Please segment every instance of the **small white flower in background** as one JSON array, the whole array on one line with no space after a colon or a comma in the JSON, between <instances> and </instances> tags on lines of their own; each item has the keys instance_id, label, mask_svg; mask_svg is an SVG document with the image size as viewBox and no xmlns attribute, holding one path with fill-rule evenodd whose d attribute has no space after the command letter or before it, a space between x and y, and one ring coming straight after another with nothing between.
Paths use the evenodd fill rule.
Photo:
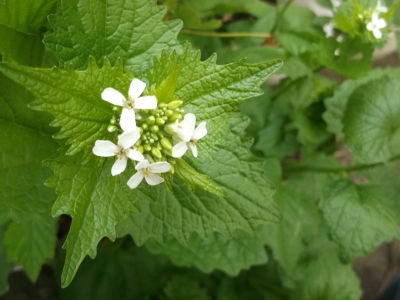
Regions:
<instances>
[{"instance_id":1,"label":"small white flower in background","mask_svg":"<svg viewBox=\"0 0 400 300\"><path fill-rule=\"evenodd\" d=\"M382 5L382 2L378 0L378 1L377 5L375 9L376 13L381 14L379 13L384 13L388 12L388 8L386 6Z\"/></svg>"},{"instance_id":2,"label":"small white flower in background","mask_svg":"<svg viewBox=\"0 0 400 300\"><path fill-rule=\"evenodd\" d=\"M379 19L378 14L374 13L372 14L372 18L370 22L368 22L366 26L367 30L372 31L372 32L376 39L378 39L382 38L382 34L381 29L383 29L387 25L385 20L381 18L382 19Z\"/></svg>"},{"instance_id":3,"label":"small white flower in background","mask_svg":"<svg viewBox=\"0 0 400 300\"><path fill-rule=\"evenodd\" d=\"M131 148L137 141L141 137L138 128L130 132L125 132L118 137L118 145L116 145L110 141L104 140L97 140L93 149L93 153L98 156L105 157L117 156L117 159L114 164L112 168L111 172L113 176L117 175L123 172L126 168L127 162L129 158L136 161L141 161L144 159L143 155L139 152Z\"/></svg>"},{"instance_id":4,"label":"small white flower in background","mask_svg":"<svg viewBox=\"0 0 400 300\"><path fill-rule=\"evenodd\" d=\"M332 21L328 23L323 26L323 30L325 33L325 35L327 38L335 36L334 35L334 28L333 23Z\"/></svg>"},{"instance_id":5,"label":"small white flower in background","mask_svg":"<svg viewBox=\"0 0 400 300\"><path fill-rule=\"evenodd\" d=\"M154 173L164 173L170 171L171 165L167 162L159 162L151 164L148 160L144 160L137 164L135 168L137 171L129 180L127 183L130 188L133 189L137 187L145 177L146 182L150 185L156 185L164 182L164 179L156 174Z\"/></svg>"},{"instance_id":6,"label":"small white flower in background","mask_svg":"<svg viewBox=\"0 0 400 300\"><path fill-rule=\"evenodd\" d=\"M146 86L144 82L138 79L134 78L131 83L128 93L128 100L118 91L110 87L104 90L101 95L102 99L115 105L124 107L123 108L120 119L120 125L123 131L132 131L136 128L135 113L134 109L155 109L157 106L157 98L154 96L144 96L140 97L144 90Z\"/></svg>"},{"instance_id":7,"label":"small white flower in background","mask_svg":"<svg viewBox=\"0 0 400 300\"><path fill-rule=\"evenodd\" d=\"M173 129L175 133L179 139L178 143L172 148L172 155L174 158L178 158L184 155L188 148L190 147L192 151L194 157L197 157L198 155L196 144L197 140L203 138L207 133L206 122L201 122L195 129L196 119L195 114L189 113L185 115L185 116L183 121L179 123L178 121L174 124Z\"/></svg>"}]
</instances>

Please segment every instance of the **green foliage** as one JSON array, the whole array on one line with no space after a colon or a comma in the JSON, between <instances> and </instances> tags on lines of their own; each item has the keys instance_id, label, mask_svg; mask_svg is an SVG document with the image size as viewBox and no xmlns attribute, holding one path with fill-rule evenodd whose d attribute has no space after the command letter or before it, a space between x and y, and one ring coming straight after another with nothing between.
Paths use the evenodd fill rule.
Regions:
<instances>
[{"instance_id":1,"label":"green foliage","mask_svg":"<svg viewBox=\"0 0 400 300\"><path fill-rule=\"evenodd\" d=\"M400 154L400 108L398 79L384 77L373 82L359 87L352 95L349 100L344 117L344 127L345 141L351 152L360 162L372 163L379 162L386 162L393 157Z\"/></svg>"},{"instance_id":2,"label":"green foliage","mask_svg":"<svg viewBox=\"0 0 400 300\"><path fill-rule=\"evenodd\" d=\"M205 289L200 287L198 281L190 279L185 276L174 276L165 288L164 290L166 295L171 299L182 300L190 299L195 300L210 300Z\"/></svg>"},{"instance_id":3,"label":"green foliage","mask_svg":"<svg viewBox=\"0 0 400 300\"><path fill-rule=\"evenodd\" d=\"M161 22L166 10L156 5L154 0L140 0L130 1L116 0L112 1L82 0L60 1L56 14L51 16L50 21L54 33L45 38L45 45L55 53L60 63L60 68L67 68L71 66L75 69L86 70L89 56L93 56L98 65L103 65L105 56L114 65L120 57L125 68L133 69L134 74L141 75L145 69L149 67L155 55L159 55L160 51L165 48L170 51L180 48L176 38L182 24L177 20L165 23ZM78 9L71 10L71 6Z\"/></svg>"},{"instance_id":4,"label":"green foliage","mask_svg":"<svg viewBox=\"0 0 400 300\"><path fill-rule=\"evenodd\" d=\"M4 235L4 225L0 225L0 294L1 294L5 293L8 289L8 275L11 270L12 270L13 266L9 261L8 263L6 249L3 243Z\"/></svg>"},{"instance_id":5,"label":"green foliage","mask_svg":"<svg viewBox=\"0 0 400 300\"><path fill-rule=\"evenodd\" d=\"M170 259L176 264L180 266L194 266L205 272L209 273L215 269L220 269L231 275L236 275L242 270L248 268L253 265L263 264L267 262L267 257L264 248L264 237L267 233L260 226L255 233L236 231L231 239L221 234L216 232L212 234L205 240L196 234L192 234L187 244L182 244L174 238L169 239L163 244L151 240L145 244L152 252L156 253L167 254Z\"/></svg>"}]
</instances>

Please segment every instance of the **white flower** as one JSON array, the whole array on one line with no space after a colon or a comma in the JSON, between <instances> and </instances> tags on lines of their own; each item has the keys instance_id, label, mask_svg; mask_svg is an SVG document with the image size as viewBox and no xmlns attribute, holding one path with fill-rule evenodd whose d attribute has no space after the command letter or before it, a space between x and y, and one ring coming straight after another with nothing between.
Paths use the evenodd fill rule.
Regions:
<instances>
[{"instance_id":1,"label":"white flower","mask_svg":"<svg viewBox=\"0 0 400 300\"><path fill-rule=\"evenodd\" d=\"M98 156L105 157L117 156L117 159L114 164L112 168L111 172L113 176L117 175L123 172L126 168L128 157L133 160L140 161L144 159L143 155L139 152L135 150L130 148L136 143L140 136L139 130L137 128L133 131L129 132L125 132L118 137L118 145L106 140L97 140L93 149L93 153Z\"/></svg>"},{"instance_id":2,"label":"white flower","mask_svg":"<svg viewBox=\"0 0 400 300\"><path fill-rule=\"evenodd\" d=\"M178 121L174 124L173 129L176 134L180 139L176 145L172 149L172 156L176 158L182 157L190 146L194 157L197 157L198 154L196 144L197 140L203 138L207 133L206 122L201 122L196 129L195 127L196 119L195 114L189 113L185 115L185 116L183 121L179 123Z\"/></svg>"},{"instance_id":3,"label":"white flower","mask_svg":"<svg viewBox=\"0 0 400 300\"><path fill-rule=\"evenodd\" d=\"M133 189L137 187L145 177L146 182L150 185L156 185L164 182L164 179L154 173L164 173L170 171L171 165L167 162L159 162L150 164L148 160L144 160L137 164L135 168L138 172L137 172L131 177L127 183L130 188Z\"/></svg>"},{"instance_id":4,"label":"white flower","mask_svg":"<svg viewBox=\"0 0 400 300\"><path fill-rule=\"evenodd\" d=\"M332 21L328 23L323 26L323 30L325 33L325 35L327 38L335 36L334 35L334 25Z\"/></svg>"},{"instance_id":5,"label":"white flower","mask_svg":"<svg viewBox=\"0 0 400 300\"><path fill-rule=\"evenodd\" d=\"M115 105L124 107L123 108L120 119L120 125L123 131L132 131L136 128L135 113L134 109L155 109L157 106L157 98L154 96L145 96L139 97L143 92L146 86L144 82L138 79L134 78L131 83L129 89L128 96L129 94L128 100L118 91L114 89L109 87L104 90L101 95L102 99Z\"/></svg>"},{"instance_id":6,"label":"white flower","mask_svg":"<svg viewBox=\"0 0 400 300\"><path fill-rule=\"evenodd\" d=\"M366 26L367 30L372 31L372 32L376 39L378 39L382 38L382 34L381 29L387 26L385 19L379 19L378 14L374 13L372 15L372 18L370 22L368 22Z\"/></svg>"},{"instance_id":7,"label":"white flower","mask_svg":"<svg viewBox=\"0 0 400 300\"><path fill-rule=\"evenodd\" d=\"M379 0L378 1L377 5L375 9L375 10L378 14L380 13L384 13L388 12L388 8L385 6L381 4L383 3Z\"/></svg>"}]
</instances>

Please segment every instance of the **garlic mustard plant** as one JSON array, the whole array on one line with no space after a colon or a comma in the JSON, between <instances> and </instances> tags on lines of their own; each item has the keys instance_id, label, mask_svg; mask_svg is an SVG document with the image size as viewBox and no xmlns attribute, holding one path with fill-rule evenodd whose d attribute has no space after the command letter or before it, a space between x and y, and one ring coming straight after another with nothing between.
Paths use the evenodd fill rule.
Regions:
<instances>
[{"instance_id":1,"label":"garlic mustard plant","mask_svg":"<svg viewBox=\"0 0 400 300\"><path fill-rule=\"evenodd\" d=\"M129 180L127 184L132 189L136 188L141 182L145 177L146 182L150 185L156 185L164 182L164 179L155 173L162 173L169 172L171 168L170 164L166 162L159 162L150 164L149 160L144 160L137 164L135 168L137 171Z\"/></svg>"},{"instance_id":2,"label":"garlic mustard plant","mask_svg":"<svg viewBox=\"0 0 400 300\"><path fill-rule=\"evenodd\" d=\"M102 99L115 105L123 107L120 119L120 124L121 128L125 131L130 131L136 128L135 115L135 109L155 109L157 106L157 100L155 96L140 96L146 88L146 84L142 81L138 79L134 78L131 83L129 89L128 94L129 96L127 100L122 93L110 87L105 89L101 95Z\"/></svg>"},{"instance_id":3,"label":"garlic mustard plant","mask_svg":"<svg viewBox=\"0 0 400 300\"><path fill-rule=\"evenodd\" d=\"M113 176L117 175L123 172L126 168L127 162L129 158L136 161L142 161L144 158L142 154L136 150L130 148L138 141L140 135L139 131L137 128L133 131L129 132L125 132L118 137L118 145L116 145L110 141L104 140L97 140L93 149L93 153L98 156L105 157L117 156L117 159L114 164L112 168L111 172Z\"/></svg>"},{"instance_id":4,"label":"garlic mustard plant","mask_svg":"<svg viewBox=\"0 0 400 300\"><path fill-rule=\"evenodd\" d=\"M377 13L373 13L372 16L372 18L370 22L368 22L366 26L367 30L372 31L373 34L376 39L381 39L382 37L382 33L381 29L385 28L387 24L385 20L379 17Z\"/></svg>"},{"instance_id":5,"label":"garlic mustard plant","mask_svg":"<svg viewBox=\"0 0 400 300\"><path fill-rule=\"evenodd\" d=\"M184 155L188 148L191 148L194 157L198 157L198 153L196 145L197 141L202 138L207 134L206 122L201 122L195 129L196 119L195 114L189 113L185 115L185 116L183 121L179 123L178 121L174 124L173 129L176 134L177 138L177 142L172 149L172 157L178 158Z\"/></svg>"}]
</instances>

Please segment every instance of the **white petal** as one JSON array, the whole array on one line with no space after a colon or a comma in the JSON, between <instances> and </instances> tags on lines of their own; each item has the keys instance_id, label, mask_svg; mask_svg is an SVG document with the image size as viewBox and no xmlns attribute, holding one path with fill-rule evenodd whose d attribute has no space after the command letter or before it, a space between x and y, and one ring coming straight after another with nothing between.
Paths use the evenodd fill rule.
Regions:
<instances>
[{"instance_id":1,"label":"white petal","mask_svg":"<svg viewBox=\"0 0 400 300\"><path fill-rule=\"evenodd\" d=\"M103 140L97 140L93 149L93 153L97 156L106 157L115 156L120 150L120 148L116 145L109 141Z\"/></svg>"},{"instance_id":2,"label":"white petal","mask_svg":"<svg viewBox=\"0 0 400 300\"><path fill-rule=\"evenodd\" d=\"M188 149L187 142L183 141L175 145L172 149L172 157L177 158L182 157Z\"/></svg>"},{"instance_id":3,"label":"white petal","mask_svg":"<svg viewBox=\"0 0 400 300\"><path fill-rule=\"evenodd\" d=\"M131 99L137 99L143 92L146 86L146 83L136 78L134 78L131 83L130 85L128 94Z\"/></svg>"},{"instance_id":4,"label":"white petal","mask_svg":"<svg viewBox=\"0 0 400 300\"><path fill-rule=\"evenodd\" d=\"M140 97L135 100L135 105L133 106L137 109L153 109L157 108L157 98L154 96L142 96L144 97Z\"/></svg>"},{"instance_id":5,"label":"white petal","mask_svg":"<svg viewBox=\"0 0 400 300\"><path fill-rule=\"evenodd\" d=\"M139 171L136 173L128 180L127 185L132 189L136 188L141 182L142 181L144 176L142 171Z\"/></svg>"},{"instance_id":6,"label":"white petal","mask_svg":"<svg viewBox=\"0 0 400 300\"><path fill-rule=\"evenodd\" d=\"M369 22L369 24L368 22L366 26L367 30L372 31L374 28L374 26L372 22Z\"/></svg>"},{"instance_id":7,"label":"white petal","mask_svg":"<svg viewBox=\"0 0 400 300\"><path fill-rule=\"evenodd\" d=\"M144 158L142 154L140 152L133 149L129 149L126 153L127 156L131 159L137 161L142 161Z\"/></svg>"},{"instance_id":8,"label":"white petal","mask_svg":"<svg viewBox=\"0 0 400 300\"><path fill-rule=\"evenodd\" d=\"M184 116L184 120L183 121L189 124L192 124L193 128L194 127L196 122L196 118L194 114L190 113L189 113Z\"/></svg>"},{"instance_id":9,"label":"white petal","mask_svg":"<svg viewBox=\"0 0 400 300\"><path fill-rule=\"evenodd\" d=\"M189 146L191 149L194 157L197 157L198 155L197 146L195 144L191 143L189 143Z\"/></svg>"},{"instance_id":10,"label":"white petal","mask_svg":"<svg viewBox=\"0 0 400 300\"><path fill-rule=\"evenodd\" d=\"M112 88L107 88L102 92L101 97L102 99L108 102L118 106L124 106L126 99L123 94L122 94L118 91Z\"/></svg>"},{"instance_id":11,"label":"white petal","mask_svg":"<svg viewBox=\"0 0 400 300\"><path fill-rule=\"evenodd\" d=\"M146 181L148 184L153 186L161 183L164 182L164 179L157 175L153 173L149 173L148 176L145 176Z\"/></svg>"},{"instance_id":12,"label":"white petal","mask_svg":"<svg viewBox=\"0 0 400 300\"><path fill-rule=\"evenodd\" d=\"M150 164L148 160L145 159L143 160L138 164L137 164L135 168L136 170L140 170L148 167Z\"/></svg>"},{"instance_id":13,"label":"white petal","mask_svg":"<svg viewBox=\"0 0 400 300\"><path fill-rule=\"evenodd\" d=\"M164 173L170 171L171 166L170 165L168 162L158 162L149 165L150 170L154 173Z\"/></svg>"},{"instance_id":14,"label":"white petal","mask_svg":"<svg viewBox=\"0 0 400 300\"><path fill-rule=\"evenodd\" d=\"M133 109L128 109L124 108L122 111L120 119L120 125L123 131L134 131L136 128L135 113Z\"/></svg>"},{"instance_id":15,"label":"white petal","mask_svg":"<svg viewBox=\"0 0 400 300\"><path fill-rule=\"evenodd\" d=\"M119 174L123 172L126 168L127 163L127 159L124 155L121 159L117 159L114 164L111 170L112 176L118 175Z\"/></svg>"},{"instance_id":16,"label":"white petal","mask_svg":"<svg viewBox=\"0 0 400 300\"><path fill-rule=\"evenodd\" d=\"M378 39L382 38L382 34L380 30L380 29L375 28L373 31L373 35L374 35L376 39Z\"/></svg>"},{"instance_id":17,"label":"white petal","mask_svg":"<svg viewBox=\"0 0 400 300\"><path fill-rule=\"evenodd\" d=\"M118 145L120 145L123 149L127 149L133 146L137 141L140 137L140 133L137 127L135 130L131 131L127 131L118 136Z\"/></svg>"},{"instance_id":18,"label":"white petal","mask_svg":"<svg viewBox=\"0 0 400 300\"><path fill-rule=\"evenodd\" d=\"M378 17L379 19L378 14L374 13L372 15L372 22L375 23L378 19Z\"/></svg>"},{"instance_id":19,"label":"white petal","mask_svg":"<svg viewBox=\"0 0 400 300\"><path fill-rule=\"evenodd\" d=\"M383 19L379 19L378 21L377 19L376 26L381 29L385 27L387 26L385 25L387 25L385 20Z\"/></svg>"},{"instance_id":20,"label":"white petal","mask_svg":"<svg viewBox=\"0 0 400 300\"><path fill-rule=\"evenodd\" d=\"M206 123L207 122L201 122L197 127L194 132L192 138L197 140L202 138L207 134Z\"/></svg>"}]
</instances>

